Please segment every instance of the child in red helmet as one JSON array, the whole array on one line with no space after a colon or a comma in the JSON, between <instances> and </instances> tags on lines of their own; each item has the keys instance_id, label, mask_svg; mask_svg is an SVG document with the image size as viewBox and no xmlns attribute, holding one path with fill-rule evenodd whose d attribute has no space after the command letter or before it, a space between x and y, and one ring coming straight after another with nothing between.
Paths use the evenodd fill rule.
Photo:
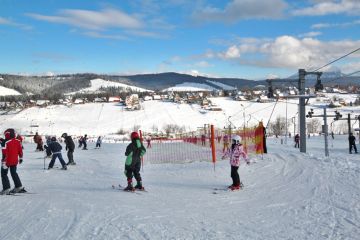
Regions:
<instances>
[{"instance_id":1,"label":"child in red helmet","mask_svg":"<svg viewBox=\"0 0 360 240\"><path fill-rule=\"evenodd\" d=\"M146 150L140 140L139 136L137 132L132 132L131 135L131 143L127 146L125 154L125 156L127 156L125 164L125 172L124 172L127 178L127 180L128 186L123 190L128 191L133 191L136 189L143 190L145 189L142 185L142 181L140 173L141 165L141 158L146 152ZM134 176L137 182L137 183L134 189L132 184L132 180L133 176Z\"/></svg>"},{"instance_id":2,"label":"child in red helmet","mask_svg":"<svg viewBox=\"0 0 360 240\"><path fill-rule=\"evenodd\" d=\"M18 163L22 164L23 153L21 143L16 137L14 129L7 129L4 133L5 137L5 141L3 141L2 146L3 147L2 151L3 157L2 156L1 177L2 181L3 189L0 194L12 194L20 192L26 192L22 185L21 181L17 173L17 167ZM13 180L15 187L14 189L10 191L10 183L7 175L10 168L11 176Z\"/></svg>"}]
</instances>

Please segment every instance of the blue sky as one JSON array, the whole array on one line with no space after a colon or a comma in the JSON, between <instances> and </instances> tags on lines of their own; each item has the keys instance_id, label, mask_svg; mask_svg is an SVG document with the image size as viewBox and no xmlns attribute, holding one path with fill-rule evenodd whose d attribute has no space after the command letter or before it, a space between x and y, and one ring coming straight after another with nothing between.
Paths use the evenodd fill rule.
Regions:
<instances>
[{"instance_id":1,"label":"blue sky","mask_svg":"<svg viewBox=\"0 0 360 240\"><path fill-rule=\"evenodd\" d=\"M67 0L62 1L46 0L19 1L15 0L0 0L0 73L38 74L87 72L117 74L157 73L170 71L220 77L233 77L253 79L263 79L274 76L286 77L295 73L301 68L312 70L360 47L360 0L305 0L301 1L279 0L126 0L109 1ZM360 71L360 51L323 70L340 70L345 73Z\"/></svg>"}]
</instances>

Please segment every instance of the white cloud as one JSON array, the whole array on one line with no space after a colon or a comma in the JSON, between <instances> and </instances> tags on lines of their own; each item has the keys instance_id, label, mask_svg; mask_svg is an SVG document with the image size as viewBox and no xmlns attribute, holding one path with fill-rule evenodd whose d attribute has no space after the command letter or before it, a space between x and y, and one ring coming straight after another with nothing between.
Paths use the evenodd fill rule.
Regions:
<instances>
[{"instance_id":1,"label":"white cloud","mask_svg":"<svg viewBox=\"0 0 360 240\"><path fill-rule=\"evenodd\" d=\"M292 13L297 16L319 16L333 14L341 14L356 15L360 15L360 1L358 0L344 0L336 1L332 0L334 1L317 1L313 6L295 10Z\"/></svg>"},{"instance_id":2,"label":"white cloud","mask_svg":"<svg viewBox=\"0 0 360 240\"><path fill-rule=\"evenodd\" d=\"M108 34L104 34L94 31L86 31L88 32L83 32L82 34L89 37L96 38L106 39L119 40L129 40L129 38L123 35Z\"/></svg>"},{"instance_id":3,"label":"white cloud","mask_svg":"<svg viewBox=\"0 0 360 240\"><path fill-rule=\"evenodd\" d=\"M206 61L200 61L198 63L197 61L194 65L197 67L204 68L210 67L212 65Z\"/></svg>"},{"instance_id":4,"label":"white cloud","mask_svg":"<svg viewBox=\"0 0 360 240\"><path fill-rule=\"evenodd\" d=\"M116 28L135 29L142 28L144 25L142 21L137 17L116 9L107 8L99 11L95 11L75 9L69 9L61 10L58 15L52 16L31 13L27 14L29 16L35 19L45 21L56 23L66 24L77 27L86 29L95 30L105 30L111 28Z\"/></svg>"},{"instance_id":5,"label":"white cloud","mask_svg":"<svg viewBox=\"0 0 360 240\"><path fill-rule=\"evenodd\" d=\"M348 27L355 26L360 24L360 20L356 20L351 22L335 23L322 23L314 24L310 27L313 29L329 28L340 27Z\"/></svg>"},{"instance_id":6,"label":"white cloud","mask_svg":"<svg viewBox=\"0 0 360 240\"><path fill-rule=\"evenodd\" d=\"M300 38L307 37L314 37L318 36L322 34L322 32L315 31L311 31L311 32L304 33L299 35Z\"/></svg>"},{"instance_id":7,"label":"white cloud","mask_svg":"<svg viewBox=\"0 0 360 240\"><path fill-rule=\"evenodd\" d=\"M8 19L1 17L0 18L0 25L6 25L20 28L26 30L31 30L33 27L29 25L23 24L18 23Z\"/></svg>"},{"instance_id":8,"label":"white cloud","mask_svg":"<svg viewBox=\"0 0 360 240\"><path fill-rule=\"evenodd\" d=\"M304 68L307 69L321 66L343 55L356 49L360 46L360 40L356 41L347 40L335 41L322 41L312 38L298 38L286 35L278 37L275 39L259 39L252 43L246 42L242 42L237 45L233 45L222 51L218 52L208 50L203 56L206 58L215 58L237 62L241 64L244 64L263 67L272 67L292 69ZM360 55L360 52L349 56L348 59L359 59Z\"/></svg>"},{"instance_id":9,"label":"white cloud","mask_svg":"<svg viewBox=\"0 0 360 240\"><path fill-rule=\"evenodd\" d=\"M241 20L248 19L274 19L283 17L283 12L288 7L287 3L283 0L265 0L267 1L259 0L232 0L226 5L224 9L216 8L211 6L207 6L200 10L194 12L192 17L195 21L199 23L208 22L216 22L235 23Z\"/></svg>"},{"instance_id":10,"label":"white cloud","mask_svg":"<svg viewBox=\"0 0 360 240\"><path fill-rule=\"evenodd\" d=\"M236 46L233 46L229 47L226 51L223 55L222 54L223 58L230 59L239 58L240 56L240 48L239 48Z\"/></svg>"}]
</instances>

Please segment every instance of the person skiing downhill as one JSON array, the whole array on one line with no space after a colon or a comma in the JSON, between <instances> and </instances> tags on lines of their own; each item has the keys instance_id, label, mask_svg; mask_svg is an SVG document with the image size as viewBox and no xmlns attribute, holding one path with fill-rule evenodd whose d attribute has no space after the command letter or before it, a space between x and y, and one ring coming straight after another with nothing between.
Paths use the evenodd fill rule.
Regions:
<instances>
[{"instance_id":1,"label":"person skiing downhill","mask_svg":"<svg viewBox=\"0 0 360 240\"><path fill-rule=\"evenodd\" d=\"M52 158L49 164L48 169L48 170L53 168L56 158L59 158L59 160L62 166L62 170L67 170L67 167L61 153L62 147L56 140L56 137L52 137L51 140L51 144L50 142L49 147L51 150L52 154Z\"/></svg>"},{"instance_id":2,"label":"person skiing downhill","mask_svg":"<svg viewBox=\"0 0 360 240\"><path fill-rule=\"evenodd\" d=\"M4 132L5 138L2 145L3 147L2 153L3 155L2 159L1 174L3 189L0 194L12 194L22 192L26 192L22 185L21 181L17 173L17 165L22 163L22 159L23 155L22 146L20 142L16 137L14 129L8 129ZM11 176L13 180L15 187L10 192L10 183L7 175L10 168Z\"/></svg>"},{"instance_id":3,"label":"person skiing downhill","mask_svg":"<svg viewBox=\"0 0 360 240\"><path fill-rule=\"evenodd\" d=\"M240 164L240 160L241 158L245 160L248 165L250 163L247 155L243 148L243 145L239 142L241 142L241 137L237 135L233 135L235 136L232 136L232 144L230 149L226 152L222 158L223 159L227 158L225 157L230 157L231 173L231 179L232 177L233 184L228 187L229 189L233 191L241 189L242 185L238 171Z\"/></svg>"},{"instance_id":4,"label":"person skiing downhill","mask_svg":"<svg viewBox=\"0 0 360 240\"><path fill-rule=\"evenodd\" d=\"M67 152L68 161L66 165L76 165L75 161L74 163L73 155L75 147L75 144L71 136L70 137L67 133L63 133L61 137L65 139L65 143L66 147L64 148L68 151Z\"/></svg>"},{"instance_id":5,"label":"person skiing downhill","mask_svg":"<svg viewBox=\"0 0 360 240\"><path fill-rule=\"evenodd\" d=\"M137 132L132 132L131 135L131 142L127 147L125 153L126 159L125 166L125 170L124 172L127 178L127 187L123 190L128 191L133 191L136 189L143 190L144 190L144 188L142 184L142 179L140 174L141 162L141 158L146 152L146 150L141 141ZM132 180L133 176L134 176L137 182L137 183L134 189L132 184Z\"/></svg>"}]
</instances>

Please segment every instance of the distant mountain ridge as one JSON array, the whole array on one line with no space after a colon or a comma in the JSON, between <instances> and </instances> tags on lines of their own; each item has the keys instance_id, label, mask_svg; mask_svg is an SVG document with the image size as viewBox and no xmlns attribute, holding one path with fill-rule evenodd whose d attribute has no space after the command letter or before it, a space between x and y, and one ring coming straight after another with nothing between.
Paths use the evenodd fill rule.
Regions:
<instances>
[{"instance_id":1,"label":"distant mountain ridge","mask_svg":"<svg viewBox=\"0 0 360 240\"><path fill-rule=\"evenodd\" d=\"M223 90L227 90L233 87L238 89L251 88L257 85L267 85L265 80L256 81L239 78L216 78L201 76L195 76L172 72L148 74L139 74L126 76L124 75L113 75L86 73L70 74L63 74L52 76L26 76L6 74L0 74L0 86L2 86L13 89L21 93L44 94L60 94L78 91L85 88L91 87L90 81L94 79L100 79L117 82L136 87L157 91L172 87L186 82L204 84L208 85L215 89ZM331 84L350 85L348 84L360 85L360 76L345 77L341 72L329 72L322 75L322 81L324 85ZM308 76L306 83L307 86L314 86L316 78ZM290 78L299 78L295 75Z\"/></svg>"}]
</instances>

